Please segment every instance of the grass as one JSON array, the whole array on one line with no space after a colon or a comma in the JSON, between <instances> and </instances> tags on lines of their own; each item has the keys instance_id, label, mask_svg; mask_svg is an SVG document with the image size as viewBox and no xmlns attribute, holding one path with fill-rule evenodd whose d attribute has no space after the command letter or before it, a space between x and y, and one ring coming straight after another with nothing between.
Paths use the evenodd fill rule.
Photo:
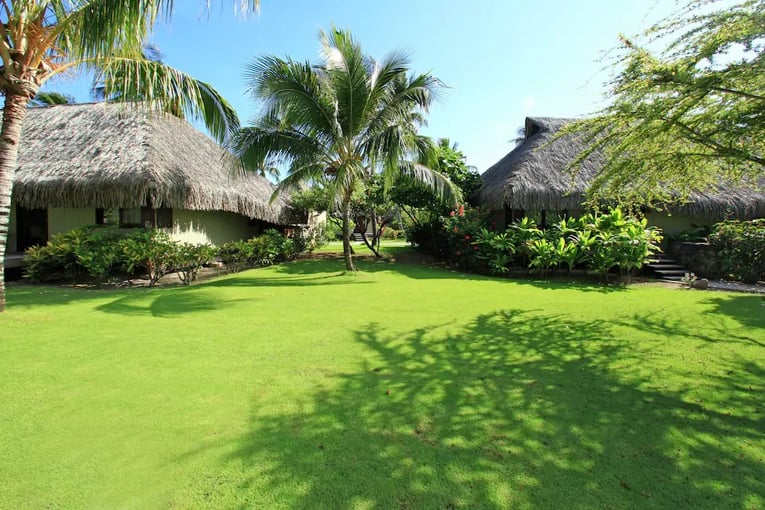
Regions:
<instances>
[{"instance_id":1,"label":"grass","mask_svg":"<svg viewBox=\"0 0 765 510\"><path fill-rule=\"evenodd\" d=\"M758 509L765 507L765 311L759 296L635 286L624 289L558 282L497 280L415 265L361 262L362 273L345 277L340 260L310 260L235 274L191 287L102 291L12 285L8 310L0 318L0 508L404 508L719 508Z\"/></svg>"}]
</instances>

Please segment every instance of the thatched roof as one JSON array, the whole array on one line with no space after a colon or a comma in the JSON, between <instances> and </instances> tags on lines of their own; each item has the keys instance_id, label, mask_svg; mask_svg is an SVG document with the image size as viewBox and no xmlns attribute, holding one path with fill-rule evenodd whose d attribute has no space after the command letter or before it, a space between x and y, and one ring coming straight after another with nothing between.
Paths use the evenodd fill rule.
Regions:
<instances>
[{"instance_id":1,"label":"thatched roof","mask_svg":"<svg viewBox=\"0 0 765 510\"><path fill-rule=\"evenodd\" d=\"M19 154L19 165L14 179L13 198L19 205L30 208L61 207L90 207L113 208L146 206L147 198L156 206L201 210L228 211L274 223L283 223L288 212L284 197L269 205L274 186L266 179L257 175L238 172L234 158L213 141L186 122L172 116L147 112L131 106L99 103L92 104L64 105L30 109L26 117Z\"/></svg>"},{"instance_id":2,"label":"thatched roof","mask_svg":"<svg viewBox=\"0 0 765 510\"><path fill-rule=\"evenodd\" d=\"M526 118L525 130L526 138L522 143L482 174L483 185L479 192L479 201L494 209L509 208L523 210L581 210L587 187L604 162L601 154L595 153L583 162L581 170L573 180L567 168L584 148L584 138L573 134L553 140L555 133L572 120L567 118ZM679 214L720 219L732 214L740 218L765 217L765 194L749 188L722 188L716 193L692 193L689 202L679 206L668 207L670 211Z\"/></svg>"}]
</instances>

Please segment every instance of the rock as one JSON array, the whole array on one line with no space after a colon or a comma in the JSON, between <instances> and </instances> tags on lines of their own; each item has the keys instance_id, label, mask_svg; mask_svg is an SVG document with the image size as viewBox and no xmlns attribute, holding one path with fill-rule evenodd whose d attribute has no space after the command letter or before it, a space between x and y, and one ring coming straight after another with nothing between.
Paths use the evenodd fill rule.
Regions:
<instances>
[{"instance_id":1,"label":"rock","mask_svg":"<svg viewBox=\"0 0 765 510\"><path fill-rule=\"evenodd\" d=\"M695 280L692 284L692 288L698 289L701 290L705 290L709 288L709 283L708 279L704 278L703 278Z\"/></svg>"}]
</instances>

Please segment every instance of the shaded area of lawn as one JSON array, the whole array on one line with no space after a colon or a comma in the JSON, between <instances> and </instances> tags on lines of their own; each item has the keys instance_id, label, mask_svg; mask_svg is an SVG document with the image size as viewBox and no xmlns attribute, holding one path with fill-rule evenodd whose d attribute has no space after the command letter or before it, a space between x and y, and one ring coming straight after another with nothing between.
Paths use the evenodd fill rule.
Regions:
<instances>
[{"instance_id":1,"label":"shaded area of lawn","mask_svg":"<svg viewBox=\"0 0 765 510\"><path fill-rule=\"evenodd\" d=\"M744 360L717 363L700 384L711 401L687 395L672 362L663 362L651 346L633 344L606 321L577 321L551 314L539 316L518 308L478 316L459 332L441 337L429 326L401 335L389 335L381 324L371 323L353 333L355 340L377 353L379 361L359 372L343 374L338 388L317 393L312 411L273 416L254 409L250 431L230 458L247 466L260 463L263 456L277 460L249 484L268 484L306 487L304 493L288 505L293 508L320 508L325 501L346 501L344 508L553 508L756 508L765 503L764 412L760 398L765 392L765 373L760 365ZM675 335L688 333L676 328Z\"/></svg>"},{"instance_id":2,"label":"shaded area of lawn","mask_svg":"<svg viewBox=\"0 0 765 510\"><path fill-rule=\"evenodd\" d=\"M414 264L362 261L359 275L345 275L337 260L308 260L228 276L189 287L101 291L21 286L11 288L9 313L0 316L0 403L0 507L338 508L760 508L765 506L765 311L759 296L635 287L604 288L584 283L500 280Z\"/></svg>"}]
</instances>

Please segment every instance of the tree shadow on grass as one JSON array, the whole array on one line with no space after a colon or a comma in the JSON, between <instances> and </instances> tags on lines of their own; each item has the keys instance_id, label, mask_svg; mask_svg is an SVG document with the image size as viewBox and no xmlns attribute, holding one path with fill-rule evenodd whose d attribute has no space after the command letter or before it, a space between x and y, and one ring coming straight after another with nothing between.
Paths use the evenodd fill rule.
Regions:
<instances>
[{"instance_id":1,"label":"tree shadow on grass","mask_svg":"<svg viewBox=\"0 0 765 510\"><path fill-rule=\"evenodd\" d=\"M765 296L759 295L746 294L746 295L729 296L724 298L720 297L710 298L706 302L714 305L714 309L708 313L712 314L723 314L733 318L746 327L756 328L762 331L765 330Z\"/></svg>"},{"instance_id":2,"label":"tree shadow on grass","mask_svg":"<svg viewBox=\"0 0 765 510\"><path fill-rule=\"evenodd\" d=\"M344 285L362 284L371 282L356 279L343 273L325 274L321 271L309 272L299 273L299 277L286 276L268 277L261 276L257 273L250 276L246 273L232 277L224 278L217 280L209 281L202 284L206 287L302 287L311 286ZM282 274L288 275L292 273L287 273L281 270L279 265L275 270Z\"/></svg>"},{"instance_id":3,"label":"tree shadow on grass","mask_svg":"<svg viewBox=\"0 0 765 510\"><path fill-rule=\"evenodd\" d=\"M74 302L101 299L126 292L122 289L96 289L34 284L25 283L8 287L8 309L29 308L41 306L64 305Z\"/></svg>"},{"instance_id":4,"label":"tree shadow on grass","mask_svg":"<svg viewBox=\"0 0 765 510\"><path fill-rule=\"evenodd\" d=\"M665 338L674 338L680 336L701 340L710 344L726 343L750 345L765 347L765 302L760 296L752 295L732 295L734 296L716 297L705 300L704 303L714 305L705 315L711 316L712 320L700 320L697 327L693 329L688 329L688 317L681 317L677 318L657 317L653 314L637 313L628 322L620 322L624 326ZM725 323L714 319L720 315L729 316L748 329L740 333L731 331Z\"/></svg>"},{"instance_id":5,"label":"tree shadow on grass","mask_svg":"<svg viewBox=\"0 0 765 510\"><path fill-rule=\"evenodd\" d=\"M360 273L368 273L393 272L414 279L454 279L476 281L488 281L529 285L539 288L548 289L570 288L587 292L609 293L624 291L630 287L618 284L605 285L590 279L579 280L558 276L554 278L545 279L535 275L513 278L462 272L450 267L438 265L424 265L410 264L384 260L375 260L371 258L364 258L355 262ZM344 276L344 272L336 273L343 269L342 260L324 259L303 259L273 267L274 271L281 275L299 276L304 275L314 275L318 273L335 273L335 276Z\"/></svg>"},{"instance_id":6,"label":"tree shadow on grass","mask_svg":"<svg viewBox=\"0 0 765 510\"><path fill-rule=\"evenodd\" d=\"M164 291L157 289L147 289L142 292L132 292L107 303L94 307L99 311L112 314L161 317L168 318L213 311L229 308L238 302L252 303L253 299L222 299L218 296L211 296L199 291L203 287L187 287L187 288Z\"/></svg>"},{"instance_id":7,"label":"tree shadow on grass","mask_svg":"<svg viewBox=\"0 0 765 510\"><path fill-rule=\"evenodd\" d=\"M723 376L703 377L697 383L725 398L734 384L751 389L736 394L735 406L695 401L671 383L676 366L656 363L650 351L640 352L609 323L513 310L481 315L461 330L446 331L435 326L393 335L374 322L354 333L356 340L375 354L355 372L339 375L332 387L319 387L308 400L295 402L291 411L270 411L254 402L249 431L222 461L241 467L241 508L263 505L262 494L286 508L554 508L757 508L765 504L764 458L765 436L760 389L765 385L765 370L754 362L717 358ZM215 497L218 486L205 487L205 497Z\"/></svg>"}]
</instances>

